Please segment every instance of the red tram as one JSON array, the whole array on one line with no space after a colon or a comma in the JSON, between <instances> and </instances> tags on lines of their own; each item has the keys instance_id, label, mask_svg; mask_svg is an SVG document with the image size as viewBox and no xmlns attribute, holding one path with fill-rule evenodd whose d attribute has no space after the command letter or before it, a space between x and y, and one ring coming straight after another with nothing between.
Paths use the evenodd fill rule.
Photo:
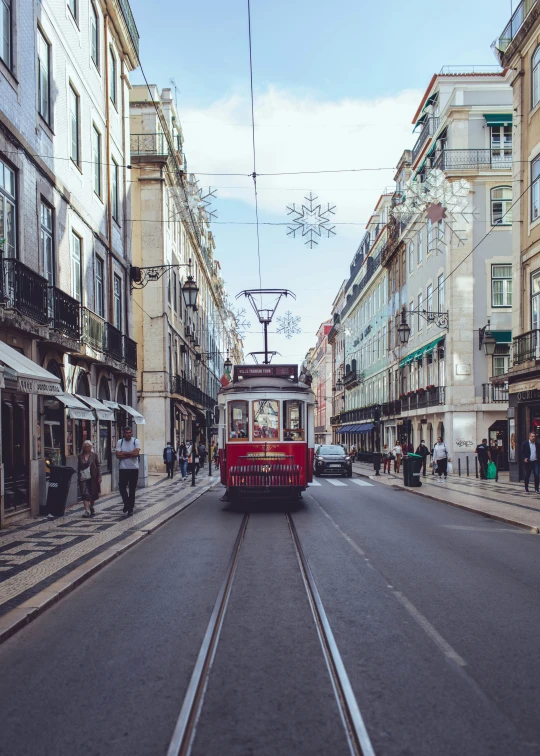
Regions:
<instances>
[{"instance_id":1,"label":"red tram","mask_svg":"<svg viewBox=\"0 0 540 756\"><path fill-rule=\"evenodd\" d=\"M298 367L294 365L264 365L238 365L234 369L233 380L219 391L218 398L219 416L218 433L221 480L231 497L247 494L263 494L281 496L299 496L312 480L314 451L314 394L309 385L298 378Z\"/></svg>"}]
</instances>

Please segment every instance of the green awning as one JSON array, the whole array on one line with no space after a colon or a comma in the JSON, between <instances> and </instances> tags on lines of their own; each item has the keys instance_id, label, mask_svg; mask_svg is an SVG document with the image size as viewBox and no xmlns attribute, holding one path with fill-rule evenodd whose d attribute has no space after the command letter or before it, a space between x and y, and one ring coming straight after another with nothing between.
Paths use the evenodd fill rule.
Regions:
<instances>
[{"instance_id":1,"label":"green awning","mask_svg":"<svg viewBox=\"0 0 540 756\"><path fill-rule=\"evenodd\" d=\"M418 120L417 121L414 127L413 132L414 133L418 127L418 126L423 125L426 120L428 116L426 113L422 113Z\"/></svg>"},{"instance_id":2,"label":"green awning","mask_svg":"<svg viewBox=\"0 0 540 756\"><path fill-rule=\"evenodd\" d=\"M429 106L435 102L438 98L438 92L437 92L428 97L422 109L423 113L427 108Z\"/></svg>"},{"instance_id":3,"label":"green awning","mask_svg":"<svg viewBox=\"0 0 540 756\"><path fill-rule=\"evenodd\" d=\"M446 337L441 336L433 341L417 349L408 355L404 359L399 362L399 367L402 367L413 362L422 358L424 354L430 352Z\"/></svg>"},{"instance_id":4,"label":"green awning","mask_svg":"<svg viewBox=\"0 0 540 756\"><path fill-rule=\"evenodd\" d=\"M497 344L503 344L507 343L508 344L512 342L512 330L506 331L492 331L492 334Z\"/></svg>"},{"instance_id":5,"label":"green awning","mask_svg":"<svg viewBox=\"0 0 540 756\"><path fill-rule=\"evenodd\" d=\"M488 127L507 126L512 124L513 120L511 112L507 114L484 114L485 119Z\"/></svg>"}]
</instances>

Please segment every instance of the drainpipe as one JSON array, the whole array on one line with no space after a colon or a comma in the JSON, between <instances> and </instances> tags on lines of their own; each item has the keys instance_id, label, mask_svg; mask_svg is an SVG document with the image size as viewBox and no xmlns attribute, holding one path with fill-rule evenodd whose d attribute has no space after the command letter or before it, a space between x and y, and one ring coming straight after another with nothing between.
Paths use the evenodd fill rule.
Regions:
<instances>
[{"instance_id":1,"label":"drainpipe","mask_svg":"<svg viewBox=\"0 0 540 756\"><path fill-rule=\"evenodd\" d=\"M124 166L127 164L126 157L127 146L126 139L126 94L125 89L129 90L131 88L125 70L125 65L123 57L121 63L121 75L120 80L122 84L121 91L121 112L122 134L122 153ZM132 261L132 257L131 246L128 254L128 248L130 240L127 227L128 207L128 196L127 169L123 167L123 241L124 259L130 264ZM129 317L128 296L132 299L132 293L130 287L130 280L128 275L124 285L125 291L124 301L125 315L125 331L128 336L130 332L129 325L134 330L133 323L129 324ZM129 114L127 122L129 125Z\"/></svg>"},{"instance_id":2,"label":"drainpipe","mask_svg":"<svg viewBox=\"0 0 540 756\"><path fill-rule=\"evenodd\" d=\"M104 57L105 79L105 95L106 105L105 109L106 117L106 142L107 164L107 197L106 201L109 250L108 252L109 264L109 323L114 324L113 283L112 225L112 209L110 200L111 178L111 160L110 137L110 109L109 86L109 17L107 13L104 17Z\"/></svg>"}]
</instances>

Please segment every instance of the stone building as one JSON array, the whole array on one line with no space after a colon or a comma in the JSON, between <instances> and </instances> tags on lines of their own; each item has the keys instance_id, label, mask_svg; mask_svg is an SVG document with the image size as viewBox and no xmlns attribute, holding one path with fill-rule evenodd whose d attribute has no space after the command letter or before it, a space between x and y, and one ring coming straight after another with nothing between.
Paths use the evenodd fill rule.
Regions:
<instances>
[{"instance_id":1,"label":"stone building","mask_svg":"<svg viewBox=\"0 0 540 756\"><path fill-rule=\"evenodd\" d=\"M2 249L0 284L0 359L5 368L1 395L2 463L3 482L0 522L11 516L36 514L45 502L47 471L57 463L73 464L84 439L92 439L103 460L103 492L114 487L112 448L121 425L134 416L136 360L129 281L130 230L127 224L129 165L128 106L129 74L138 64L139 35L127 0L71 0L61 3L44 0L39 3L3 3L3 33L0 48L0 242ZM69 499L77 497L74 478Z\"/></svg>"},{"instance_id":2,"label":"stone building","mask_svg":"<svg viewBox=\"0 0 540 756\"><path fill-rule=\"evenodd\" d=\"M315 395L315 444L331 444L332 434L330 421L332 413L332 388L333 384L332 363L332 349L328 342L328 335L332 326L331 321L326 321L319 326L316 336L316 345L309 355L308 363L309 371L313 377L312 389Z\"/></svg>"},{"instance_id":3,"label":"stone building","mask_svg":"<svg viewBox=\"0 0 540 756\"><path fill-rule=\"evenodd\" d=\"M513 358L507 374L509 386L508 432L510 440L510 474L512 481L524 476L519 451L520 445L532 431L540 435L540 162L540 1L527 0L519 3L501 36L493 45L502 66L509 70L509 78L513 93L513 101L508 109L513 115L513 182L512 239L513 311L512 316Z\"/></svg>"},{"instance_id":4,"label":"stone building","mask_svg":"<svg viewBox=\"0 0 540 756\"><path fill-rule=\"evenodd\" d=\"M345 294L347 281L344 281L339 290L332 304L331 318L332 326L328 334L327 339L332 352L332 378L331 382L332 390L332 415L330 419L330 423L332 430L332 443L340 443L339 428L341 417L341 413L344 409L345 401L345 390L343 386L343 379L345 372L345 335L340 322L340 314L345 302Z\"/></svg>"},{"instance_id":5,"label":"stone building","mask_svg":"<svg viewBox=\"0 0 540 756\"><path fill-rule=\"evenodd\" d=\"M151 471L163 470L162 450L169 439L175 446L198 435L205 437L207 425L207 411L214 408L226 357L242 362L242 349L234 317L228 305L219 263L214 257L215 244L204 202L194 176L188 173L180 120L169 88L160 92L156 87L134 86L130 92L132 224L133 261L141 279L134 282L134 313L136 338L140 345L138 371L139 409L146 419L143 437ZM196 308L188 307L183 288L190 275L199 287ZM148 267L156 269L148 279Z\"/></svg>"}]
</instances>

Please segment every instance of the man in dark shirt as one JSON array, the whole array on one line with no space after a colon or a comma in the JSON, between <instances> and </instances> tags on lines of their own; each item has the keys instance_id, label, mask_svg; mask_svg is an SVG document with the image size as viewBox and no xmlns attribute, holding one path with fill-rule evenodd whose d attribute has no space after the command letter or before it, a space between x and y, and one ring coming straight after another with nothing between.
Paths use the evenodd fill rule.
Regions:
<instances>
[{"instance_id":1,"label":"man in dark shirt","mask_svg":"<svg viewBox=\"0 0 540 756\"><path fill-rule=\"evenodd\" d=\"M422 456L422 469L423 475L425 478L426 474L427 457L430 453L426 445L423 439L420 442L420 444L416 450L416 454Z\"/></svg>"},{"instance_id":2,"label":"man in dark shirt","mask_svg":"<svg viewBox=\"0 0 540 756\"><path fill-rule=\"evenodd\" d=\"M482 443L477 446L476 451L478 459L480 470L480 479L486 479L487 473L487 465L491 458L489 447L487 444L487 439L482 439Z\"/></svg>"}]
</instances>

